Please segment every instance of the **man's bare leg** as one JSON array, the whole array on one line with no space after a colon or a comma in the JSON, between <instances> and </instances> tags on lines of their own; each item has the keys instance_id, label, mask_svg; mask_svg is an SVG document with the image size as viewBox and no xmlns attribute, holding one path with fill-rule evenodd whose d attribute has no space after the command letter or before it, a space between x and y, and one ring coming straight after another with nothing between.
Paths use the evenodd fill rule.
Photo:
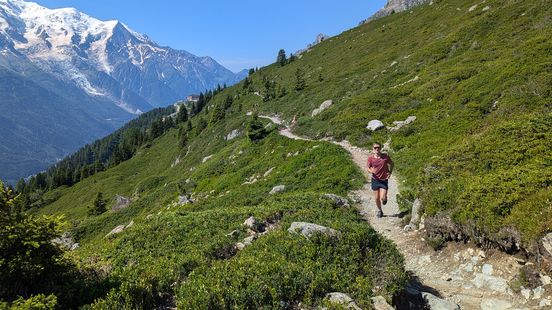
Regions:
<instances>
[{"instance_id":1,"label":"man's bare leg","mask_svg":"<svg viewBox=\"0 0 552 310\"><path fill-rule=\"evenodd\" d=\"M381 212L382 212L381 200L380 196L380 192L381 191L377 190L375 191L374 192L374 196L376 204L377 210L378 208L378 213Z\"/></svg>"},{"instance_id":2,"label":"man's bare leg","mask_svg":"<svg viewBox=\"0 0 552 310\"><path fill-rule=\"evenodd\" d=\"M379 197L381 198L381 202L383 203L384 206L387 202L387 190L380 188L379 191Z\"/></svg>"}]
</instances>

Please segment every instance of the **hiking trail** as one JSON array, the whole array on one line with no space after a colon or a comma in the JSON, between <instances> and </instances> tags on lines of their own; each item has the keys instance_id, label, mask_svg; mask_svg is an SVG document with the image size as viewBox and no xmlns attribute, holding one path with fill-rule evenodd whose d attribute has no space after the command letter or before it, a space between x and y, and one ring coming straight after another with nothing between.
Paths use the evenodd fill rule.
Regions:
<instances>
[{"instance_id":1,"label":"hiking trail","mask_svg":"<svg viewBox=\"0 0 552 310\"><path fill-rule=\"evenodd\" d=\"M399 182L396 176L392 175L389 181L388 202L383 208L384 218L377 218L375 203L369 181L364 184L362 188L351 193L360 198L359 211L363 218L379 233L392 241L405 258L405 268L411 275L411 280L407 287L407 296L419 296L421 292L428 292L441 298L443 303L430 309L452 309L449 304L457 304L462 309L552 309L551 285L540 286L532 290L526 289L517 294L512 290L511 285L523 265L529 263L497 250L484 251L471 244L449 243L441 250L435 251L424 240L422 230L406 232L403 228L406 224L403 220L396 197L399 192ZM366 169L366 161L371 151L351 145L348 141L335 141L330 138L326 138L321 141L337 144L350 153L353 161L363 172L367 180L371 179ZM318 141L296 135L278 116L260 116L259 117L271 120L275 124L285 126L278 132L283 136L297 140ZM383 146L389 150L390 145L389 141ZM544 284L550 280L543 279Z\"/></svg>"}]
</instances>

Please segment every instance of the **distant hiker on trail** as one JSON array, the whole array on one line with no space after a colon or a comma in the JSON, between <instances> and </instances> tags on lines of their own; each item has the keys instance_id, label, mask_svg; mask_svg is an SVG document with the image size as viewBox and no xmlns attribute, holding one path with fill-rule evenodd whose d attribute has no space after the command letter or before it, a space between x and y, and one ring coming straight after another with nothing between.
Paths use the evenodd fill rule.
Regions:
<instances>
[{"instance_id":1,"label":"distant hiker on trail","mask_svg":"<svg viewBox=\"0 0 552 310\"><path fill-rule=\"evenodd\" d=\"M392 172L394 164L390 157L386 154L381 152L382 145L378 143L374 143L373 145L372 154L368 158L367 163L368 171L372 174L371 183L371 187L374 192L375 199L378 210L376 214L377 217L383 217L382 204L385 205L387 202L388 180Z\"/></svg>"}]
</instances>

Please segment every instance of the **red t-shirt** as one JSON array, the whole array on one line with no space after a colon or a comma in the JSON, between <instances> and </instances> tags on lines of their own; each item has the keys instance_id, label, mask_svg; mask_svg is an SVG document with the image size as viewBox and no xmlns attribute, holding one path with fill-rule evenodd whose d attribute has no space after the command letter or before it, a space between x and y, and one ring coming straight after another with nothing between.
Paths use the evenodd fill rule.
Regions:
<instances>
[{"instance_id":1,"label":"red t-shirt","mask_svg":"<svg viewBox=\"0 0 552 310\"><path fill-rule=\"evenodd\" d=\"M390 173L388 165L390 165L393 163L391 159L387 154L383 154L377 159L373 154L368 157L367 164L368 168L374 168L375 173L371 174L375 179L382 180L386 180L390 177Z\"/></svg>"}]
</instances>

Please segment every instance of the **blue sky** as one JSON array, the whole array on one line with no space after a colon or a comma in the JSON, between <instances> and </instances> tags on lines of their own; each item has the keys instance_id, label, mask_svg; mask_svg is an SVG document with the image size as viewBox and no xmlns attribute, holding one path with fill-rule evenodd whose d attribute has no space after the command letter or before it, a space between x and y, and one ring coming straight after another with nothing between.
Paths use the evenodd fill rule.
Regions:
<instances>
[{"instance_id":1,"label":"blue sky","mask_svg":"<svg viewBox=\"0 0 552 310\"><path fill-rule=\"evenodd\" d=\"M210 56L223 65L235 72L245 68L260 67L275 61L279 49L283 48L289 53L301 49L314 40L317 34L335 35L355 26L385 4L386 0L345 0L337 1L321 0L317 1L311 0L288 1L238 0L233 1L213 0L200 1L172 0L141 1L121 0L33 0L38 3L49 8L73 7L89 15L102 20L118 19L138 32L145 34L161 45L185 50L199 56Z\"/></svg>"}]
</instances>

